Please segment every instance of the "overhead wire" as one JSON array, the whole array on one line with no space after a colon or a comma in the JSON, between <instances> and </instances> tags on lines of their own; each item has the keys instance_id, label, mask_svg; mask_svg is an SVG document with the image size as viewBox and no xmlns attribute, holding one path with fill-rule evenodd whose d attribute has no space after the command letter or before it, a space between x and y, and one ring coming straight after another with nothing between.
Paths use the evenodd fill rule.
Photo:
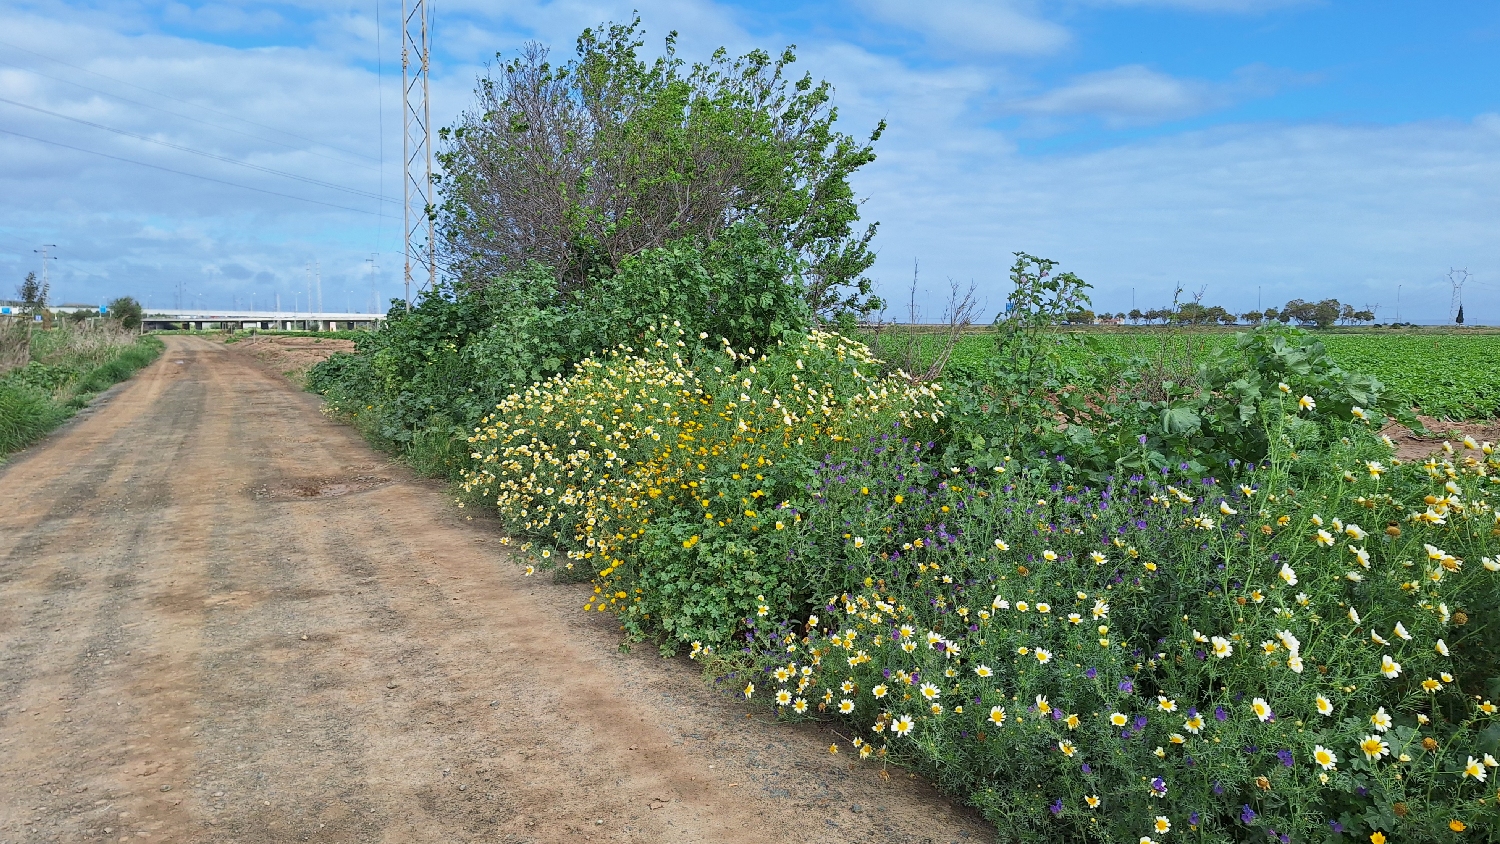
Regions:
<instances>
[{"instance_id":1,"label":"overhead wire","mask_svg":"<svg viewBox=\"0 0 1500 844\"><path fill-rule=\"evenodd\" d=\"M115 93L46 73L0 58L0 63L21 71L122 101L137 106L150 109L217 130L234 134L304 153L331 161L368 170L376 170L374 166L346 158L329 155L301 146L287 143L252 133L197 118L183 113L119 95Z\"/></svg>"},{"instance_id":2,"label":"overhead wire","mask_svg":"<svg viewBox=\"0 0 1500 844\"><path fill-rule=\"evenodd\" d=\"M365 197L385 201L381 195L258 165L190 147L169 142L53 111L0 96L0 102L110 132L243 167Z\"/></svg>"},{"instance_id":3,"label":"overhead wire","mask_svg":"<svg viewBox=\"0 0 1500 844\"><path fill-rule=\"evenodd\" d=\"M381 217L388 216L376 211L369 211L265 189L139 161L46 139L7 129L0 128L0 133L6 134L72 150L124 162L233 187L347 211Z\"/></svg>"},{"instance_id":4,"label":"overhead wire","mask_svg":"<svg viewBox=\"0 0 1500 844\"><path fill-rule=\"evenodd\" d=\"M362 158L368 161L375 161L370 156L310 138L282 129L253 121L228 112L224 112L213 108L91 70L0 39L0 44L74 69L86 73L178 102L252 125Z\"/></svg>"}]
</instances>

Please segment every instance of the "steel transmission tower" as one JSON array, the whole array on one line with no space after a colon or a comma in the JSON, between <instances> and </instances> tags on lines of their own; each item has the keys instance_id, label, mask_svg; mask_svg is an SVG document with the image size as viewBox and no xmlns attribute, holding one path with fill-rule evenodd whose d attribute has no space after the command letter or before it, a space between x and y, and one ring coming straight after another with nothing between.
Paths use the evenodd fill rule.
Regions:
<instances>
[{"instance_id":1,"label":"steel transmission tower","mask_svg":"<svg viewBox=\"0 0 1500 844\"><path fill-rule=\"evenodd\" d=\"M403 90L404 231L406 306L410 312L414 257L426 266L426 282L419 282L418 292L434 285L436 272L433 214L432 165L429 88L429 39L430 23L427 0L403 0L402 78ZM420 240L425 234L425 255Z\"/></svg>"},{"instance_id":2,"label":"steel transmission tower","mask_svg":"<svg viewBox=\"0 0 1500 844\"><path fill-rule=\"evenodd\" d=\"M1450 306L1449 322L1453 322L1462 304L1462 289L1464 284L1468 279L1470 275L1466 268L1460 269L1450 269L1447 277L1452 287L1452 294Z\"/></svg>"}]
</instances>

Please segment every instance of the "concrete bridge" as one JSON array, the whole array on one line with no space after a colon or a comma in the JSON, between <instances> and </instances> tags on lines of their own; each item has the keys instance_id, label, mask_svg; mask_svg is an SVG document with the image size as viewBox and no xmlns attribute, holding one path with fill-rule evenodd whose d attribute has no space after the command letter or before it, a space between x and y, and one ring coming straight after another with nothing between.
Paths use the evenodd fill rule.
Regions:
<instances>
[{"instance_id":1,"label":"concrete bridge","mask_svg":"<svg viewBox=\"0 0 1500 844\"><path fill-rule=\"evenodd\" d=\"M372 329L378 327L385 319L385 314L355 313L256 311L241 310L229 311L191 310L173 311L154 310L142 316L143 330L298 330L321 331Z\"/></svg>"}]
</instances>

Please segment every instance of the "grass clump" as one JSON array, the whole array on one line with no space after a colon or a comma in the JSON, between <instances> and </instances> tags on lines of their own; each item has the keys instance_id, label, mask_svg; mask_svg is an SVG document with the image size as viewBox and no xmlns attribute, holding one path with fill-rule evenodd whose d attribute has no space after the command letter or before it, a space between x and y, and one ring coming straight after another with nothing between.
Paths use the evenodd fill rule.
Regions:
<instances>
[{"instance_id":1,"label":"grass clump","mask_svg":"<svg viewBox=\"0 0 1500 844\"><path fill-rule=\"evenodd\" d=\"M0 346L10 367L0 371L0 456L19 451L44 436L84 406L97 393L129 377L155 359L164 347L159 339L116 330L61 327L41 330L15 324L0 328Z\"/></svg>"}]
</instances>

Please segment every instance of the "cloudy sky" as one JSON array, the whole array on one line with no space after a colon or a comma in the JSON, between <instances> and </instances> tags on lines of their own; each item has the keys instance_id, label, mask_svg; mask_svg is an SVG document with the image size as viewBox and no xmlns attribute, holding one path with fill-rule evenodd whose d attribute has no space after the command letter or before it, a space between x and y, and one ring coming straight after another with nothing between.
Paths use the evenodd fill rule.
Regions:
<instances>
[{"instance_id":1,"label":"cloudy sky","mask_svg":"<svg viewBox=\"0 0 1500 844\"><path fill-rule=\"evenodd\" d=\"M1500 6L1492 1L1278 0L824 0L767 3L702 0L435 0L433 123L451 124L487 63L535 39L567 54L580 28L640 12L653 47L672 28L689 60L723 45L734 51L797 44L801 68L835 83L843 128L861 136L883 117L890 125L875 162L856 178L868 219L881 221L875 277L886 293L903 299L918 260L927 315L936 316L947 281L976 282L992 311L1004 301L1012 251L1055 258L1093 284L1101 311L1163 305L1178 286L1237 311L1326 296L1378 308L1382 317L1426 322L1448 321L1451 267L1468 268L1467 322L1500 324ZM326 310L364 310L401 292L399 0L250 2L0 0L0 299L41 262L46 243L54 301L90 303L129 293L154 306L305 307L309 264L318 265Z\"/></svg>"}]
</instances>

